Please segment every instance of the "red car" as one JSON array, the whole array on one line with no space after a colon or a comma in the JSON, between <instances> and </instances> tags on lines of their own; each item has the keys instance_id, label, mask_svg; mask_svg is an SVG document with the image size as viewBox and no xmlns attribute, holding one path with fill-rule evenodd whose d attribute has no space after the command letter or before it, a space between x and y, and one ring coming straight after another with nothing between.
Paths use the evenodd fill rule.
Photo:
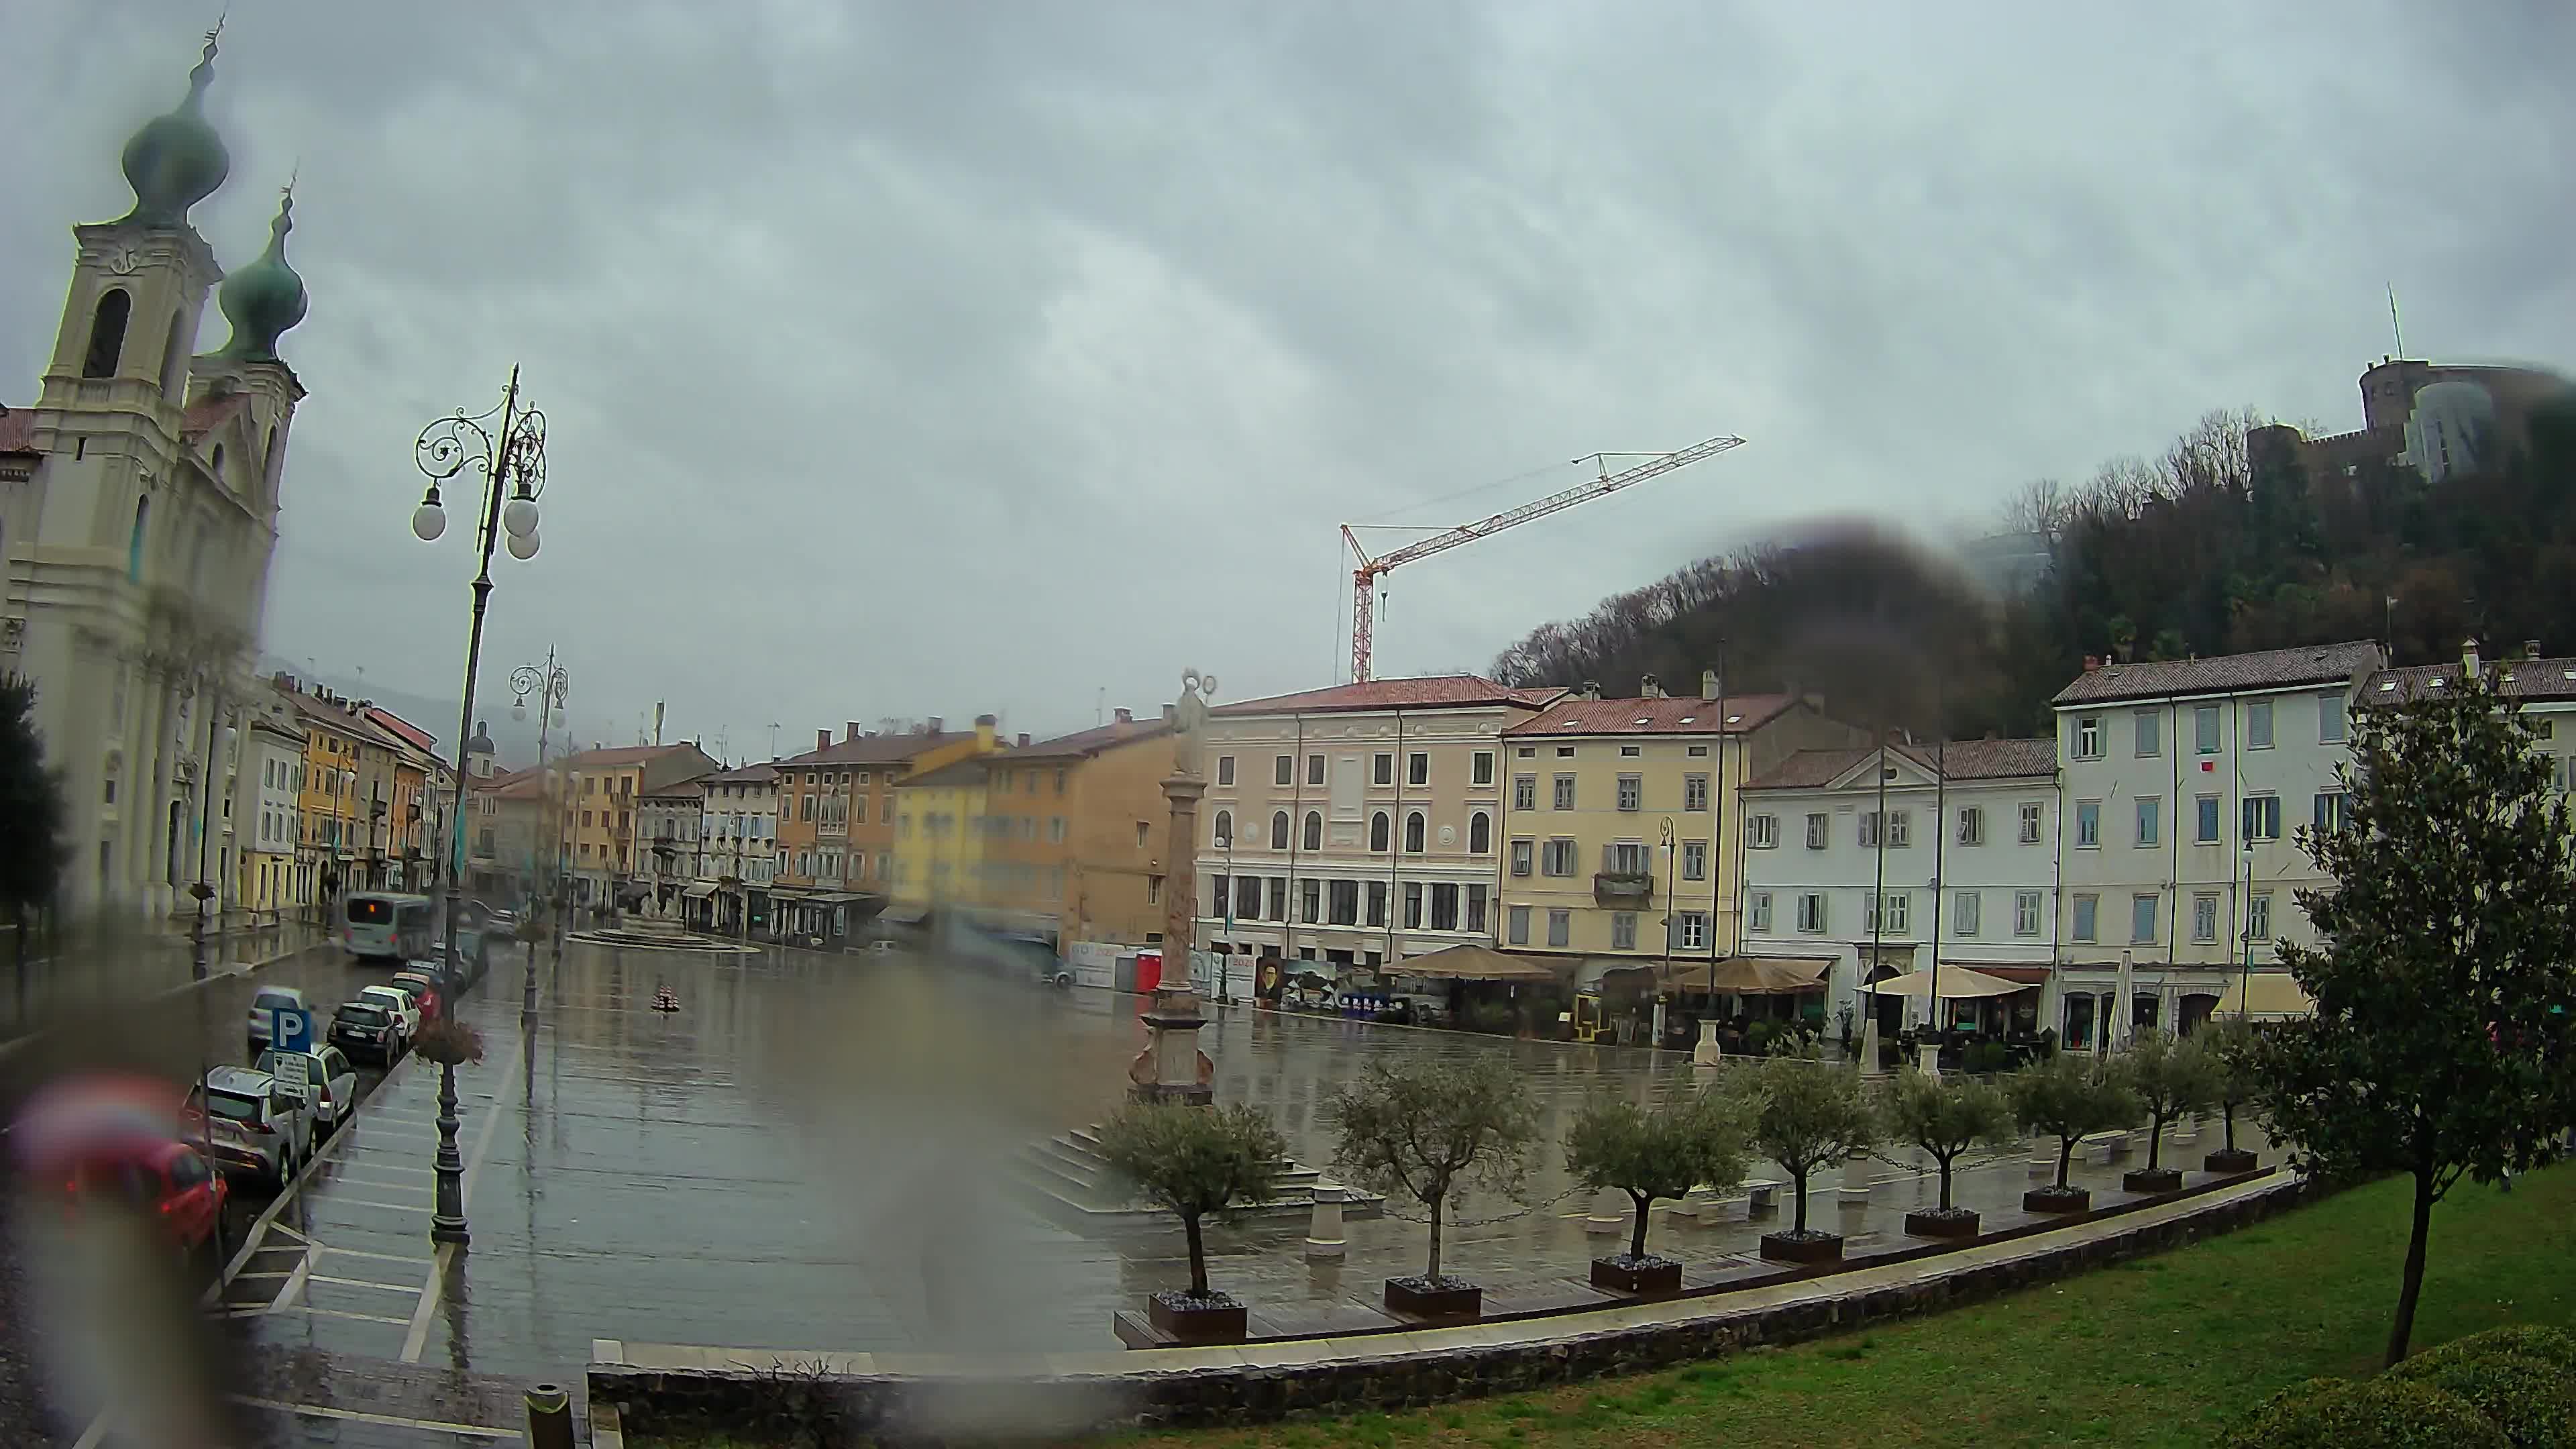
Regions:
<instances>
[{"instance_id":1,"label":"red car","mask_svg":"<svg viewBox=\"0 0 2576 1449\"><path fill-rule=\"evenodd\" d=\"M440 1017L443 1003L441 990L436 982L427 974L415 969L395 973L388 982L409 991L419 1003L422 1024L426 1026Z\"/></svg>"},{"instance_id":2,"label":"red car","mask_svg":"<svg viewBox=\"0 0 2576 1449\"><path fill-rule=\"evenodd\" d=\"M185 1142L165 1141L105 1150L74 1163L65 1189L73 1205L103 1197L118 1201L131 1210L154 1218L167 1238L185 1254L192 1256L211 1239L228 1199L228 1186L221 1174L214 1172L196 1147Z\"/></svg>"}]
</instances>

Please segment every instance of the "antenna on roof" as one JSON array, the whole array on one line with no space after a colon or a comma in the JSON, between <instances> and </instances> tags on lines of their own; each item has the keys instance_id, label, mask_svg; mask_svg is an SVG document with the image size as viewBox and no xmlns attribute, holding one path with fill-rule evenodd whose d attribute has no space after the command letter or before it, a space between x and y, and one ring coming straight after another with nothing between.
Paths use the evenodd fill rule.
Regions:
<instances>
[{"instance_id":1,"label":"antenna on roof","mask_svg":"<svg viewBox=\"0 0 2576 1449\"><path fill-rule=\"evenodd\" d=\"M2402 358L2406 356L2403 344L2398 308L2394 295L2393 282L2388 284L2387 293L2392 325L2392 331L2397 357Z\"/></svg>"}]
</instances>

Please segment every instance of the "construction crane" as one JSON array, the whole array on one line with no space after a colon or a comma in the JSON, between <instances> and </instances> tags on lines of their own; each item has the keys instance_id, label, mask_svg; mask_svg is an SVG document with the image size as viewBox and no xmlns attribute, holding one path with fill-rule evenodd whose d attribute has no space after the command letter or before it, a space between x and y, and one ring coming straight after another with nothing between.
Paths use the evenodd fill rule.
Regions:
<instances>
[{"instance_id":1,"label":"construction crane","mask_svg":"<svg viewBox=\"0 0 2576 1449\"><path fill-rule=\"evenodd\" d=\"M1741 446L1744 439L1724 435L1675 452L1658 454L1602 453L1572 460L1578 464L1591 460L1600 468L1600 476L1554 494L1372 557L1357 537L1355 525L1344 523L1340 529L1358 565L1353 572L1352 680L1356 683L1370 678L1376 588L1380 579L1394 568L1604 496ZM1608 457L1645 457L1646 461L1614 475L1607 470Z\"/></svg>"}]
</instances>

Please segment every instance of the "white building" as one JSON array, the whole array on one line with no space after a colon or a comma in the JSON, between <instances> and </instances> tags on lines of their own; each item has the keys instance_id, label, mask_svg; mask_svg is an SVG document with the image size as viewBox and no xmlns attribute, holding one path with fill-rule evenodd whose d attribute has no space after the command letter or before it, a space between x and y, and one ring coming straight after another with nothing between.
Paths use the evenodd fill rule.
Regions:
<instances>
[{"instance_id":1,"label":"white building","mask_svg":"<svg viewBox=\"0 0 2576 1449\"><path fill-rule=\"evenodd\" d=\"M683 890L691 918L720 931L739 931L751 891L766 892L781 868L777 828L779 790L776 770L769 764L754 764L703 777L705 790L699 832L699 876Z\"/></svg>"},{"instance_id":2,"label":"white building","mask_svg":"<svg viewBox=\"0 0 2576 1449\"><path fill-rule=\"evenodd\" d=\"M2062 888L2058 1031L2070 1046L2104 1040L2113 1019L2121 959L2132 961L2130 1018L2137 1026L2187 1027L2220 1008L2237 1011L2241 999L2256 1015L2297 1007L2297 989L2272 965L2277 942L2315 940L2293 893L2324 883L2294 839L2297 826L2340 819L2342 791L2335 769L2348 758L2348 712L2385 660L2379 645L2364 641L2180 661L2089 666L2054 697L2063 798L2058 841Z\"/></svg>"},{"instance_id":3,"label":"white building","mask_svg":"<svg viewBox=\"0 0 2576 1449\"><path fill-rule=\"evenodd\" d=\"M1827 960L1828 1021L1860 1020L1862 983L1918 971L1964 967L2025 984L2023 993L1955 1007L1953 1021L1973 1014L1999 1028L2035 1031L2047 1023L2045 990L2056 954L2054 899L2057 801L2055 745L2045 739L1960 741L1801 751L1744 787L1747 954ZM1891 995L1875 1002L1883 1030L1891 1032L1922 1012L1922 1004Z\"/></svg>"},{"instance_id":4,"label":"white building","mask_svg":"<svg viewBox=\"0 0 2576 1449\"><path fill-rule=\"evenodd\" d=\"M676 909L683 891L703 874L703 834L706 824L706 783L704 777L672 783L637 798L638 873L645 889L647 909L658 914Z\"/></svg>"},{"instance_id":5,"label":"white building","mask_svg":"<svg viewBox=\"0 0 2576 1449\"><path fill-rule=\"evenodd\" d=\"M296 864L296 846L303 833L298 799L303 783L305 736L293 711L273 695L265 701L256 700L246 709L247 723L239 744L241 758L236 792L234 845L238 886L230 900L254 912L293 911L308 903Z\"/></svg>"},{"instance_id":6,"label":"white building","mask_svg":"<svg viewBox=\"0 0 2576 1449\"><path fill-rule=\"evenodd\" d=\"M1323 975L1344 967L1376 967L1466 942L1494 941L1502 859L1497 823L1503 808L1502 732L1564 693L1559 689L1515 689L1472 675L1370 681L1224 705L1212 710L1203 749L1210 783L1199 812L1197 934L1202 950L1317 962Z\"/></svg>"},{"instance_id":7,"label":"white building","mask_svg":"<svg viewBox=\"0 0 2576 1449\"><path fill-rule=\"evenodd\" d=\"M37 721L52 765L62 772L67 803L65 903L76 913L106 908L160 919L182 903L202 857L214 879L208 820L227 702L250 696L246 667L257 640L274 543L289 431L304 388L275 351L278 338L305 315L306 291L282 255L292 202L279 207L265 254L228 278L187 214L226 180L231 160L201 110L216 51L210 39L181 105L135 132L121 158L137 204L119 220L74 227L77 249L61 322L34 407L0 414L0 663L38 684ZM195 354L201 317L218 281L232 337L219 352Z\"/></svg>"}]
</instances>

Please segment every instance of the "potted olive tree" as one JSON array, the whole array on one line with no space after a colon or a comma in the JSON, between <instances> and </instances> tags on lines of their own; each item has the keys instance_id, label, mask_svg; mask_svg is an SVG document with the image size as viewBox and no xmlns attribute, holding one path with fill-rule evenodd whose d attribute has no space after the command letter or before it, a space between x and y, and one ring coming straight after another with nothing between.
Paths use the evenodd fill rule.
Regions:
<instances>
[{"instance_id":1,"label":"potted olive tree","mask_svg":"<svg viewBox=\"0 0 2576 1449\"><path fill-rule=\"evenodd\" d=\"M2205 1047L2196 1040L2154 1030L2141 1035L2125 1054L2127 1077L2149 1126L2149 1154L2144 1167L2124 1173L2123 1190L2136 1193L2175 1192L2182 1184L2182 1171L2162 1166L2160 1153L2165 1130L2181 1117L2215 1106L2220 1094L2220 1068Z\"/></svg>"},{"instance_id":2,"label":"potted olive tree","mask_svg":"<svg viewBox=\"0 0 2576 1449\"><path fill-rule=\"evenodd\" d=\"M1446 1209L1454 1192L1469 1185L1517 1199L1525 1176L1528 1148L1537 1131L1535 1103L1523 1078L1500 1056L1481 1056L1462 1061L1428 1060L1366 1064L1353 1081L1333 1094L1326 1107L1339 1135L1338 1167L1351 1180L1389 1195L1400 1193L1421 1204L1428 1215L1429 1241L1426 1269L1421 1275L1386 1279L1383 1300L1389 1309L1426 1317L1472 1317L1481 1310L1481 1287L1443 1273L1442 1238Z\"/></svg>"},{"instance_id":3,"label":"potted olive tree","mask_svg":"<svg viewBox=\"0 0 2576 1449\"><path fill-rule=\"evenodd\" d=\"M1908 1234L1939 1237L1975 1237L1981 1218L1975 1210L1953 1206L1954 1167L1958 1158L1976 1145L2009 1145L2016 1126L2010 1098L1997 1086L1964 1074L1933 1077L1909 1066L1896 1074L1879 1102L1885 1138L1920 1148L1934 1159L1938 1168L1939 1199L1937 1208L1907 1212L1903 1228Z\"/></svg>"},{"instance_id":4,"label":"potted olive tree","mask_svg":"<svg viewBox=\"0 0 2576 1449\"><path fill-rule=\"evenodd\" d=\"M1751 1147L1789 1174L1795 1195L1792 1227L1761 1236L1760 1253L1764 1258L1797 1263L1819 1263L1840 1260L1843 1241L1841 1234L1808 1228L1808 1182L1815 1171L1866 1153L1876 1140L1875 1115L1863 1092L1857 1067L1830 1065L1810 1058L1779 1055L1738 1070L1728 1088L1744 1118Z\"/></svg>"},{"instance_id":5,"label":"potted olive tree","mask_svg":"<svg viewBox=\"0 0 2576 1449\"><path fill-rule=\"evenodd\" d=\"M2259 1165L2255 1153L2238 1148L2236 1137L2236 1110L2252 1101L2256 1085L2255 1065L2264 1041L2261 1030L2241 1015L2212 1021L2197 1034L2217 1068L2218 1086L2217 1107L2222 1120L2223 1146L2205 1156L2204 1169L2214 1174L2247 1173Z\"/></svg>"},{"instance_id":6,"label":"potted olive tree","mask_svg":"<svg viewBox=\"0 0 2576 1449\"><path fill-rule=\"evenodd\" d=\"M2060 1052L2016 1074L2010 1090L2015 1114L2024 1127L2057 1136L2060 1146L2054 1184L2024 1193L2024 1210L2042 1213L2081 1213L2090 1209L2090 1191L2068 1182L2073 1151L2081 1138L2096 1132L2126 1129L2135 1123L2141 1110L2120 1063L2095 1061L2092 1053Z\"/></svg>"},{"instance_id":7,"label":"potted olive tree","mask_svg":"<svg viewBox=\"0 0 2576 1449\"><path fill-rule=\"evenodd\" d=\"M1131 1102L1101 1126L1097 1134L1098 1152L1114 1173L1180 1218L1186 1238L1190 1277L1189 1289L1159 1291L1149 1300L1148 1313L1152 1326L1187 1342L1241 1341L1247 1330L1247 1310L1240 1300L1209 1287L1203 1231L1204 1218L1268 1201L1286 1150L1285 1142L1265 1117L1243 1105L1217 1107L1169 1102Z\"/></svg>"},{"instance_id":8,"label":"potted olive tree","mask_svg":"<svg viewBox=\"0 0 2576 1449\"><path fill-rule=\"evenodd\" d=\"M1628 1252L1593 1259L1589 1275L1593 1286L1644 1295L1678 1292L1683 1265L1676 1259L1647 1255L1646 1244L1652 1205L1657 1199L1679 1199L1701 1185L1723 1191L1742 1182L1747 1162L1743 1126L1728 1102L1710 1093L1673 1092L1650 1109L1615 1094L1596 1097L1582 1111L1569 1130L1565 1146L1567 1172L1583 1187L1594 1192L1615 1188L1627 1192L1634 1204L1634 1220Z\"/></svg>"}]
</instances>

